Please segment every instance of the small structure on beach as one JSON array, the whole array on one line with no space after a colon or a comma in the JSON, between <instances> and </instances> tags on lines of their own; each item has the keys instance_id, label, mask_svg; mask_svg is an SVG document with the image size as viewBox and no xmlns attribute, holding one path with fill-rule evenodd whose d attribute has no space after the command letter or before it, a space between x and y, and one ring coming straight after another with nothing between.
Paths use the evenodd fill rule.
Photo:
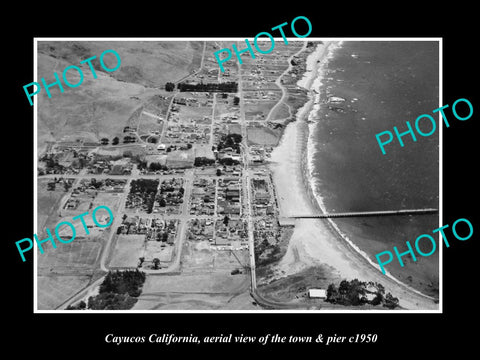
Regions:
<instances>
[{"instance_id":1,"label":"small structure on beach","mask_svg":"<svg viewBox=\"0 0 480 360\"><path fill-rule=\"evenodd\" d=\"M308 293L309 298L313 298L326 299L327 297L326 290L324 289L310 289L309 288Z\"/></svg>"},{"instance_id":2,"label":"small structure on beach","mask_svg":"<svg viewBox=\"0 0 480 360\"><path fill-rule=\"evenodd\" d=\"M279 217L279 225L282 226L295 226L295 218L287 217Z\"/></svg>"}]
</instances>

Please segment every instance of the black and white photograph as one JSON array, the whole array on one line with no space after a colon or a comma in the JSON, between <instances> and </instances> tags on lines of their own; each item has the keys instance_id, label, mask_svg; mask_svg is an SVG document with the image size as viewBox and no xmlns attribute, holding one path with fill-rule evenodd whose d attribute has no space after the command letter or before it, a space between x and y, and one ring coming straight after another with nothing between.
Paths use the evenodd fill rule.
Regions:
<instances>
[{"instance_id":1,"label":"black and white photograph","mask_svg":"<svg viewBox=\"0 0 480 360\"><path fill-rule=\"evenodd\" d=\"M208 356L286 356L291 350L295 356L388 356L392 351L406 357L438 356L448 349L473 350L477 333L464 327L474 317L478 229L476 157L478 100L473 11L461 5L445 10L404 4L373 9L363 4L277 5L267 11L241 4L197 4L174 4L171 10L157 4L141 7L95 5L91 11L66 12L58 18L47 8L19 12L18 27L4 27L7 51L2 58L6 70L4 129L4 221L8 303L4 317L7 347L18 350L27 344L50 358L70 356Z\"/></svg>"},{"instance_id":2,"label":"black and white photograph","mask_svg":"<svg viewBox=\"0 0 480 360\"><path fill-rule=\"evenodd\" d=\"M440 263L433 232L439 228L439 134L433 112L439 108L441 41L437 39L324 40L304 38L273 38L206 40L60 41L37 39L37 83L30 87L37 105L37 238L44 239L36 251L37 310L150 310L154 311L239 310L310 310L329 311L440 310ZM457 105L459 118L470 115L467 99ZM53 85L48 81L56 70L61 81ZM415 239L422 234L430 234L408 245L402 239Z\"/></svg>"}]
</instances>

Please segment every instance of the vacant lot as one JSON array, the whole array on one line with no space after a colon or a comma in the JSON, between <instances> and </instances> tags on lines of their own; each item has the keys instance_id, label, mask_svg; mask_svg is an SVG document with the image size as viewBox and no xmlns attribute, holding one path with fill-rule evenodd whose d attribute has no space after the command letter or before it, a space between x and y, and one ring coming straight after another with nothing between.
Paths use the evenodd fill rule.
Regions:
<instances>
[{"instance_id":1,"label":"vacant lot","mask_svg":"<svg viewBox=\"0 0 480 360\"><path fill-rule=\"evenodd\" d=\"M276 146L279 140L280 132L276 132L266 127L262 126L248 126L247 131L248 145L255 145Z\"/></svg>"},{"instance_id":2,"label":"vacant lot","mask_svg":"<svg viewBox=\"0 0 480 360\"><path fill-rule=\"evenodd\" d=\"M266 119L266 117L271 109L277 102L278 101L257 101L257 102L245 105L245 116L246 120L259 120Z\"/></svg>"},{"instance_id":3,"label":"vacant lot","mask_svg":"<svg viewBox=\"0 0 480 360\"><path fill-rule=\"evenodd\" d=\"M154 133L156 132L156 133L160 134L162 130L163 125L163 121L153 116L148 115L144 113L143 112L140 116L139 121L139 125L137 131L139 135Z\"/></svg>"},{"instance_id":4,"label":"vacant lot","mask_svg":"<svg viewBox=\"0 0 480 360\"><path fill-rule=\"evenodd\" d=\"M212 271L224 272L228 274L235 269L241 269L244 265L248 265L248 255L247 251L239 250L229 251L231 250L218 250L214 247L211 246L208 240L190 240L185 242L183 251L182 252L182 271L186 273L191 272L199 273L204 272L214 272Z\"/></svg>"},{"instance_id":5,"label":"vacant lot","mask_svg":"<svg viewBox=\"0 0 480 360\"><path fill-rule=\"evenodd\" d=\"M147 241L146 246L145 257L145 261L151 261L155 258L159 259L161 263L160 266L165 267L171 262L174 248L172 245L168 245L163 242L155 241Z\"/></svg>"},{"instance_id":6,"label":"vacant lot","mask_svg":"<svg viewBox=\"0 0 480 360\"><path fill-rule=\"evenodd\" d=\"M185 119L189 120L188 123L192 120L195 120L202 119L205 117L209 117L209 119L212 115L212 107L204 107L184 106L180 106L180 112L179 110L180 119Z\"/></svg>"},{"instance_id":7,"label":"vacant lot","mask_svg":"<svg viewBox=\"0 0 480 360\"><path fill-rule=\"evenodd\" d=\"M276 120L287 119L292 115L289 110L289 107L285 104L282 102L279 106L278 105L274 111L273 111L271 115L270 120Z\"/></svg>"},{"instance_id":8,"label":"vacant lot","mask_svg":"<svg viewBox=\"0 0 480 360\"><path fill-rule=\"evenodd\" d=\"M139 262L139 258L144 256L145 250L145 235L120 235L117 240L114 252L111 260L109 264L109 268L117 268L129 267L136 268Z\"/></svg>"},{"instance_id":9,"label":"vacant lot","mask_svg":"<svg viewBox=\"0 0 480 360\"><path fill-rule=\"evenodd\" d=\"M99 206L107 206L115 214L116 209L118 209L122 194L120 193L115 193L99 192L96 197L93 201L91 210L89 212L90 215L94 209ZM98 210L97 216L101 216L107 212L104 210Z\"/></svg>"}]
</instances>

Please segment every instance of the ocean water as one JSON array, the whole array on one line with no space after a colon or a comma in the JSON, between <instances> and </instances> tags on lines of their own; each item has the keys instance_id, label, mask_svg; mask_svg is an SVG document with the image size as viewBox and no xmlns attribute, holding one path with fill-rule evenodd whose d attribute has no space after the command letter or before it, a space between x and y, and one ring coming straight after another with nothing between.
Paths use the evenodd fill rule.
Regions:
<instances>
[{"instance_id":1,"label":"ocean water","mask_svg":"<svg viewBox=\"0 0 480 360\"><path fill-rule=\"evenodd\" d=\"M328 57L319 66L318 77L313 85L318 93L315 106L309 117L310 122L309 154L311 182L318 201L327 212L339 212L387 210L417 208L439 208L439 124L437 115L437 131L427 138L417 135L417 142L413 142L410 136L403 137L405 146L401 147L396 139L385 147L386 155L382 154L375 137L376 133L398 127L399 131L407 131L406 120L414 126L415 119L422 114L431 114L439 105L438 42L418 41L345 41L330 47ZM396 244L400 250L407 240L414 241L419 234L429 233L439 225L438 215L417 215L413 216L399 216L335 219L333 223L360 249L376 262L374 255L380 251L389 250ZM438 253L422 260L425 281L438 281ZM344 103L332 104L326 101L331 95L346 99ZM425 133L432 128L426 123L420 125ZM404 275L418 270L418 266Z\"/></svg>"}]
</instances>

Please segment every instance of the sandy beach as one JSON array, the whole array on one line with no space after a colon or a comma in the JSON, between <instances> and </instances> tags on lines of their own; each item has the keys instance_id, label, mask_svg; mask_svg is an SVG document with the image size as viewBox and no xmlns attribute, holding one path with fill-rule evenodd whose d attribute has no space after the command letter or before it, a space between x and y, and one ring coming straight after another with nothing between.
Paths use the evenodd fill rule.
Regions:
<instances>
[{"instance_id":1,"label":"sandy beach","mask_svg":"<svg viewBox=\"0 0 480 360\"><path fill-rule=\"evenodd\" d=\"M350 280L356 278L363 281L372 281L381 283L385 288L386 292L391 292L393 296L398 297L402 308L412 310L437 310L438 306L433 299L411 288L392 277L383 275L367 258L344 239L328 220L320 219L296 219L295 228L285 255L273 269L276 278L292 275L310 267L316 267L321 266L329 269L332 282L340 278ZM297 113L297 121L290 123L286 128L279 146L274 149L271 158L271 168L278 198L281 217L293 215L320 213L321 211L316 201L309 183L308 170L308 142L309 130L308 117L314 105L314 94L311 90L310 99ZM310 90L317 74L315 70L317 63L323 59L328 53L329 43L317 46L317 50L308 57L306 75L297 84Z\"/></svg>"}]
</instances>

